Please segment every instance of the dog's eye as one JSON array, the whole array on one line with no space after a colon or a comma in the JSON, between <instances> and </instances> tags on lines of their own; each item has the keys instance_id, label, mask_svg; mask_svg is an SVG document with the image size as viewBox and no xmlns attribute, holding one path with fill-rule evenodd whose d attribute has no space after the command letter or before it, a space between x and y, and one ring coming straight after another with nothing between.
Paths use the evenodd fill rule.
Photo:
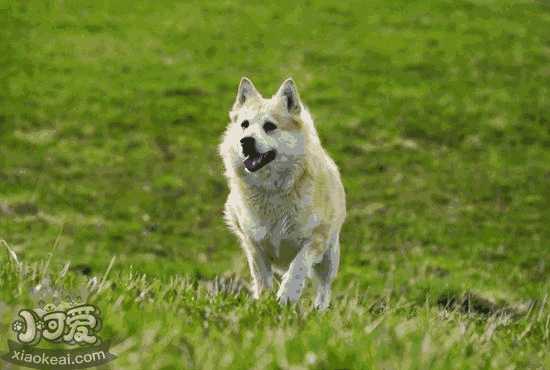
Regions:
<instances>
[{"instance_id":1,"label":"dog's eye","mask_svg":"<svg viewBox=\"0 0 550 370\"><path fill-rule=\"evenodd\" d=\"M249 122L248 120L244 120L241 124L241 126L244 130L245 129L249 126Z\"/></svg>"},{"instance_id":2,"label":"dog's eye","mask_svg":"<svg viewBox=\"0 0 550 370\"><path fill-rule=\"evenodd\" d=\"M267 121L266 121L263 126L264 131L267 133L272 131L276 129L277 129L277 127L273 122Z\"/></svg>"}]
</instances>

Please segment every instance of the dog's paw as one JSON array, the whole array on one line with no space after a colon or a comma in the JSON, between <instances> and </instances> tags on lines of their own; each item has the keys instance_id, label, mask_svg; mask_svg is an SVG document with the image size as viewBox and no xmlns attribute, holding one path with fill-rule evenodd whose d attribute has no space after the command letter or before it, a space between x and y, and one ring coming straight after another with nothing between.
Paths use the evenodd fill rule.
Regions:
<instances>
[{"instance_id":1,"label":"dog's paw","mask_svg":"<svg viewBox=\"0 0 550 370\"><path fill-rule=\"evenodd\" d=\"M277 294L277 298L279 303L283 305L290 303L294 303L298 301L302 293L305 283L304 279L290 279L285 275Z\"/></svg>"},{"instance_id":2,"label":"dog's paw","mask_svg":"<svg viewBox=\"0 0 550 370\"><path fill-rule=\"evenodd\" d=\"M322 311L326 310L329 307L330 303L330 290L328 289L319 288L319 289L316 296L314 304L315 309Z\"/></svg>"},{"instance_id":3,"label":"dog's paw","mask_svg":"<svg viewBox=\"0 0 550 370\"><path fill-rule=\"evenodd\" d=\"M278 292L277 296L277 300L280 305L284 305L296 303L301 296L298 294L293 294L290 292Z\"/></svg>"},{"instance_id":4,"label":"dog's paw","mask_svg":"<svg viewBox=\"0 0 550 370\"><path fill-rule=\"evenodd\" d=\"M314 303L314 308L319 311L323 311L330 307L330 300L326 299L319 299L317 298Z\"/></svg>"}]
</instances>

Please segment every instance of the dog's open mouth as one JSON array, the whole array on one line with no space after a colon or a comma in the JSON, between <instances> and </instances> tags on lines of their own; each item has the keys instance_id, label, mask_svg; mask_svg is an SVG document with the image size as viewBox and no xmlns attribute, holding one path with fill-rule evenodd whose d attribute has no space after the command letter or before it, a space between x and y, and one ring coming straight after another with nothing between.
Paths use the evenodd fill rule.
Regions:
<instances>
[{"instance_id":1,"label":"dog's open mouth","mask_svg":"<svg viewBox=\"0 0 550 370\"><path fill-rule=\"evenodd\" d=\"M251 153L248 153L247 157L244 161L244 165L247 170L251 172L254 172L260 169L275 159L276 155L276 151L272 150L262 153L260 153L255 150Z\"/></svg>"}]
</instances>

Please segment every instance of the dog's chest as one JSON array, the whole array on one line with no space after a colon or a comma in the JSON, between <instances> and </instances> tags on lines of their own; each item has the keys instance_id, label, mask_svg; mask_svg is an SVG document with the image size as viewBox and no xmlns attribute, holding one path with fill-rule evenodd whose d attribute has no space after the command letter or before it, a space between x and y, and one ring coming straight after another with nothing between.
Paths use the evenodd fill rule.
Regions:
<instances>
[{"instance_id":1,"label":"dog's chest","mask_svg":"<svg viewBox=\"0 0 550 370\"><path fill-rule=\"evenodd\" d=\"M316 217L310 212L306 202L301 199L271 197L267 199L261 199L255 205L253 215L251 219L251 236L254 241L260 245L268 257L277 265L288 265L303 245L304 241L310 236L311 230L315 227Z\"/></svg>"}]
</instances>

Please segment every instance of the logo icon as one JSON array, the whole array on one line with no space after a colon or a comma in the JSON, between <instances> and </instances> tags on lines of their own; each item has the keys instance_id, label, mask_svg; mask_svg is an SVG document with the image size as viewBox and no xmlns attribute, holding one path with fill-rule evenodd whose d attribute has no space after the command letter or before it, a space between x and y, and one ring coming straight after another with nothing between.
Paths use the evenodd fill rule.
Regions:
<instances>
[{"instance_id":1,"label":"logo icon","mask_svg":"<svg viewBox=\"0 0 550 370\"><path fill-rule=\"evenodd\" d=\"M20 310L17 319L13 321L11 328L18 342L8 340L9 352L1 357L4 360L21 366L42 369L49 369L53 366L57 369L80 369L99 366L112 360L117 357L109 352L109 344L104 342L98 334L101 328L101 313L98 307L91 304L82 303L77 300L73 300L69 302L62 302L58 304L41 302L38 308ZM41 341L72 346L77 346L77 348L40 348L36 347Z\"/></svg>"}]
</instances>

